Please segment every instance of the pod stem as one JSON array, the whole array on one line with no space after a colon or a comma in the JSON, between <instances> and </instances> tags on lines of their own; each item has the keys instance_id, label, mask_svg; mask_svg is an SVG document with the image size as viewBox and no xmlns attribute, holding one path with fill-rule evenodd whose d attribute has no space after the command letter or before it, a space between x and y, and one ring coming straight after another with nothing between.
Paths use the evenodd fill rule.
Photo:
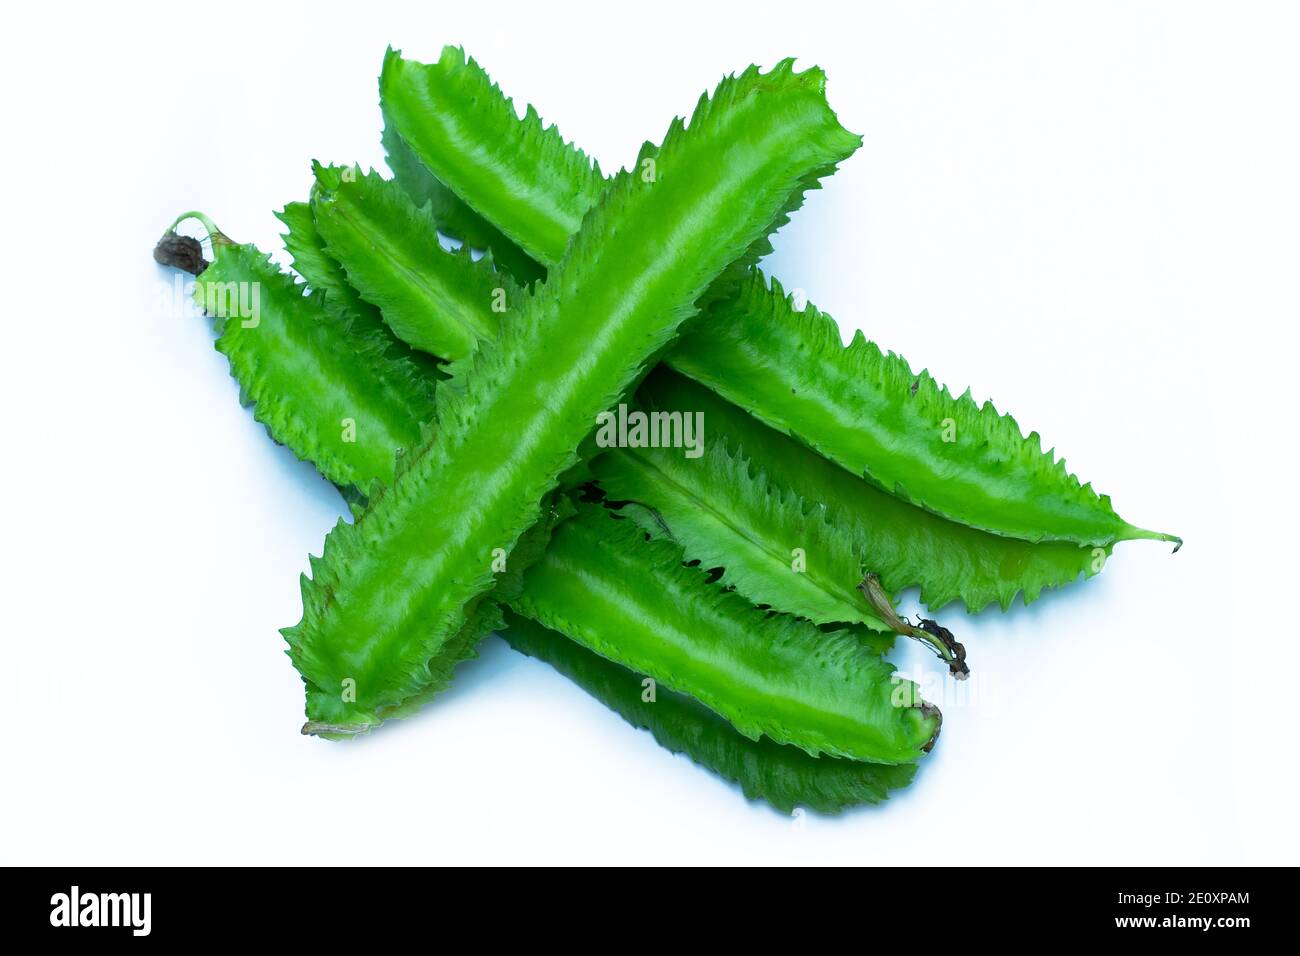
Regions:
<instances>
[{"instance_id":1,"label":"pod stem","mask_svg":"<svg viewBox=\"0 0 1300 956\"><path fill-rule=\"evenodd\" d=\"M970 672L965 660L967 655L964 646L955 640L951 632L934 620L922 618L917 626L897 616L892 601L875 573L869 573L858 586L864 595L886 624L896 632L928 644L942 660L948 664L951 676L959 680L967 679Z\"/></svg>"},{"instance_id":2,"label":"pod stem","mask_svg":"<svg viewBox=\"0 0 1300 956\"><path fill-rule=\"evenodd\" d=\"M176 268L196 276L205 270L210 263L203 256L202 243L197 239L179 234L175 231L181 223L189 219L194 219L200 222L207 234L206 238L211 246L213 259L217 257L220 248L231 243L208 216L198 211L188 211L177 217L155 246L153 253L155 261L163 265Z\"/></svg>"}]
</instances>

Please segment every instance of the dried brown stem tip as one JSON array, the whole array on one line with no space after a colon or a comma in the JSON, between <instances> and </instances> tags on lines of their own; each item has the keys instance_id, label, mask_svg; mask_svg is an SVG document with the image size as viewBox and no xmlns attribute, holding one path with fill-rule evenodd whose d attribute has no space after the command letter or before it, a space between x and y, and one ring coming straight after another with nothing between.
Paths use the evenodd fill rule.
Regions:
<instances>
[{"instance_id":1,"label":"dried brown stem tip","mask_svg":"<svg viewBox=\"0 0 1300 956\"><path fill-rule=\"evenodd\" d=\"M871 573L859 584L859 588L884 622L896 632L919 640L930 645L939 657L949 665L950 675L959 680L967 679L970 672L966 662L966 652L964 646L957 642L949 630L930 619L921 619L919 625L913 625L898 616L877 575Z\"/></svg>"},{"instance_id":2,"label":"dried brown stem tip","mask_svg":"<svg viewBox=\"0 0 1300 956\"><path fill-rule=\"evenodd\" d=\"M921 749L924 753L930 753L938 739L941 731L942 723L942 714L936 706L925 701L921 705L922 715L928 718L932 717L937 721L933 735Z\"/></svg>"},{"instance_id":3,"label":"dried brown stem tip","mask_svg":"<svg viewBox=\"0 0 1300 956\"><path fill-rule=\"evenodd\" d=\"M159 264L179 269L196 276L206 269L209 263L203 256L202 244L196 239L169 231L158 242L153 251L153 257Z\"/></svg>"}]
</instances>

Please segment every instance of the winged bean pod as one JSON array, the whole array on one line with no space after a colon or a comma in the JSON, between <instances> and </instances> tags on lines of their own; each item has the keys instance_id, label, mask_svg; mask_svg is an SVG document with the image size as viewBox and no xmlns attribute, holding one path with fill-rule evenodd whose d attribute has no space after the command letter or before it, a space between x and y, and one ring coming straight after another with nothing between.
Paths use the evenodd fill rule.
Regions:
<instances>
[{"instance_id":1,"label":"winged bean pod","mask_svg":"<svg viewBox=\"0 0 1300 956\"><path fill-rule=\"evenodd\" d=\"M1067 542L1029 542L988 533L953 522L879 490L771 428L703 386L661 365L640 387L641 399L654 407L695 409L703 412L710 434L722 435L752 461L760 465L773 485L796 491L803 499L824 505L823 517L859 557L863 565L879 574L886 588L894 593L919 586L921 601L934 611L958 599L973 613L994 602L1007 610L1019 593L1028 605L1045 591L1100 572L1111 548L1090 548Z\"/></svg>"},{"instance_id":2,"label":"winged bean pod","mask_svg":"<svg viewBox=\"0 0 1300 956\"><path fill-rule=\"evenodd\" d=\"M880 803L891 791L906 786L916 774L917 764L884 765L828 757L812 758L799 748L779 745L764 736L755 742L737 732L727 721L692 698L659 687L649 697L645 678L524 617L506 612L507 629L500 635L517 651L546 662L635 727L647 730L662 747L681 754L723 778L738 784L747 799L764 801L787 814L799 805L820 813L836 813L853 806Z\"/></svg>"},{"instance_id":3,"label":"winged bean pod","mask_svg":"<svg viewBox=\"0 0 1300 956\"><path fill-rule=\"evenodd\" d=\"M929 750L940 727L937 710L921 702L914 685L895 676L892 666L846 631L827 633L800 619L758 611L733 592L698 587L707 578L703 570L681 565L679 551L665 540L648 540L636 525L591 505L582 505L578 517L559 526L545 554L526 571L516 611L566 635L591 650L692 697L729 720L743 735L756 740L761 735L808 752L888 764L910 762ZM580 606L582 622L571 615Z\"/></svg>"},{"instance_id":4,"label":"winged bean pod","mask_svg":"<svg viewBox=\"0 0 1300 956\"><path fill-rule=\"evenodd\" d=\"M218 330L216 348L226 356L246 402L273 437L313 463L330 481L351 487L359 477L391 473L394 453L413 448L421 442L421 424L434 415L434 381L382 327L370 328L340 309L330 308L322 291L309 294L253 247L232 243L202 214L187 214L177 219L202 218L213 241L213 262L195 279L195 301L215 318ZM251 289L257 288L257 315L240 313L241 293L251 303ZM367 436L366 442L343 442L342 435L350 427ZM326 390L305 389L301 383L326 380L334 384Z\"/></svg>"}]
</instances>

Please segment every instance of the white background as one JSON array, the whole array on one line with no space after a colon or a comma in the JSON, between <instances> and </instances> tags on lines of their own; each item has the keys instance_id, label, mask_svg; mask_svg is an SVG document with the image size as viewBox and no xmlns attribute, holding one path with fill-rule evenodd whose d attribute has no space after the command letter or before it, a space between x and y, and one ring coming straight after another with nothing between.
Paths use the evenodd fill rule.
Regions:
<instances>
[{"instance_id":1,"label":"white background","mask_svg":"<svg viewBox=\"0 0 1300 956\"><path fill-rule=\"evenodd\" d=\"M1296 834L1294 495L1298 229L1297 16L1283 4L683 4L654 1L582 8L544 4L179 4L7 13L3 54L3 456L4 528L0 859L7 863L750 862L1165 864L1300 862ZM662 750L550 670L491 639L446 695L423 713L347 746L300 737L302 691L276 630L300 616L297 576L343 508L336 494L241 410L209 328L159 304L173 277L150 261L151 244L180 210L202 208L236 239L278 249L276 208L307 194L310 159L382 165L376 78L386 44L432 59L443 43L463 43L513 95L536 106L612 171L727 72L792 54L828 70L832 105L866 144L779 236L770 270L842 321L1039 430L1132 521L1185 535L1181 554L1153 542L1121 545L1102 577L1004 616L943 616L968 646L976 675L967 700L942 681L926 685L945 710L944 735L913 786L885 805L833 819L784 817ZM915 676L936 675L923 653L902 649L896 660Z\"/></svg>"}]
</instances>

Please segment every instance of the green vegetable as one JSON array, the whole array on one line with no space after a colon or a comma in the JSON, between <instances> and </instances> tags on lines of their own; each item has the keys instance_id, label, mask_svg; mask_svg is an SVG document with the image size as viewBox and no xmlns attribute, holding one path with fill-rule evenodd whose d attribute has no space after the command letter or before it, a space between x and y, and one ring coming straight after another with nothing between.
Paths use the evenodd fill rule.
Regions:
<instances>
[{"instance_id":1,"label":"green vegetable","mask_svg":"<svg viewBox=\"0 0 1300 956\"><path fill-rule=\"evenodd\" d=\"M925 373L915 374L901 358L883 354L859 334L848 349L841 347L834 322L811 306L797 313L777 286L769 289L761 276L750 276L736 295L728 278L727 288L714 290L710 311L664 360L755 415L884 490L962 524L1027 541L1061 540L1106 548L1120 540L1147 538L1180 542L1176 537L1136 528L1115 515L1108 498L1079 483L1051 453L1043 454L1036 432L1025 440L1013 418L998 415L990 404L978 408L967 394L956 400ZM419 64L389 50L381 79L381 98L393 132L439 181L546 267L557 261L584 212L606 188L600 172L552 126L544 129L530 105L526 122L476 62L449 46L436 64Z\"/></svg>"},{"instance_id":2,"label":"green vegetable","mask_svg":"<svg viewBox=\"0 0 1300 956\"><path fill-rule=\"evenodd\" d=\"M497 341L476 351L437 392L435 436L417 451L392 488L378 492L361 521L336 526L303 586L304 619L285 631L292 658L307 683L308 729L362 733L395 713L429 683L429 662L465 623L468 607L494 584L493 564L509 556L522 532L537 521L541 500L577 458L577 446L594 426L595 414L613 404L695 310L692 305L726 266L746 254L801 193L852 151L860 141L837 123L823 96L824 76L815 69L797 75L786 61L767 74L752 69L723 81L713 99L703 99L687 129L675 121L661 149L643 149L656 174L623 172L588 215L563 260L544 285L529 295Z\"/></svg>"},{"instance_id":3,"label":"green vegetable","mask_svg":"<svg viewBox=\"0 0 1300 956\"><path fill-rule=\"evenodd\" d=\"M396 134L385 112L385 126L382 139L390 169L416 207L428 206L442 233L475 249L493 250L498 265L504 269L520 284L528 284L545 277L545 269L474 212L449 190L434 178Z\"/></svg>"},{"instance_id":4,"label":"green vegetable","mask_svg":"<svg viewBox=\"0 0 1300 956\"><path fill-rule=\"evenodd\" d=\"M523 592L512 606L515 611L564 634L593 651L695 699L726 718L741 733L755 741L761 734L809 752L887 764L911 762L930 749L939 729L938 711L921 703L914 684L895 677L893 667L847 631L827 632L796 618L762 612L732 592L701 587L706 571L681 565L679 550L664 540L648 540L634 522L619 520L597 506L581 505L578 516L558 527L545 554L524 572Z\"/></svg>"},{"instance_id":5,"label":"green vegetable","mask_svg":"<svg viewBox=\"0 0 1300 956\"><path fill-rule=\"evenodd\" d=\"M715 439L700 460L685 459L675 449L639 448L607 454L593 462L593 472L612 498L656 502L656 520L685 556L706 568L722 570L719 581L754 603L806 618L817 624L855 623L876 631L895 631L928 643L959 679L968 675L964 648L949 637L941 638L898 618L888 593L872 593L862 588L867 571L849 536L827 520L825 505L808 503L787 488L772 483L763 471L755 471L751 461Z\"/></svg>"},{"instance_id":6,"label":"green vegetable","mask_svg":"<svg viewBox=\"0 0 1300 956\"><path fill-rule=\"evenodd\" d=\"M296 202L287 204L276 216L285 226L287 231L281 234L295 270L302 277L312 276L308 286L312 292L320 294L328 303L331 310L344 316L355 326L359 324L383 334L394 346L400 344L384 321L381 311L363 300L350 283L342 266L327 250L324 239L316 228L315 218L309 203Z\"/></svg>"},{"instance_id":7,"label":"green vegetable","mask_svg":"<svg viewBox=\"0 0 1300 956\"><path fill-rule=\"evenodd\" d=\"M662 366L644 382L637 395L655 407L693 409L703 412L708 435L723 437L752 461L760 463L771 484L795 490L805 501L816 502L842 542L847 542L864 566L879 574L886 589L894 593L919 585L921 601L934 611L960 598L973 613L996 601L1006 610L1020 592L1028 605L1046 588L1056 587L1099 572L1111 549L1082 547L1068 542L1028 542L990 534L946 520L881 491L764 424L702 386ZM638 499L660 509L663 491Z\"/></svg>"},{"instance_id":8,"label":"green vegetable","mask_svg":"<svg viewBox=\"0 0 1300 956\"><path fill-rule=\"evenodd\" d=\"M285 207L286 244L306 291L252 247L233 244L199 213L213 246L211 265L198 242L168 231L154 257L199 275L194 294L215 322L241 396L272 436L319 467L349 500L356 521L337 525L303 583L303 620L282 632L307 689L307 733L342 740L414 711L446 687L485 634L510 622L515 647L551 661L630 721L772 804L836 811L905 785L938 736L942 716L882 658L897 632L929 641L962 677L965 651L937 621L900 619L889 590L918 583L930 604L961 598L971 609L1096 573L1117 540L1178 538L1133 527L1011 418L949 391L858 335L846 349L831 318L795 303L754 267L803 195L859 144L826 106L821 72L793 73L791 61L729 79L612 181L530 109L524 119L478 66L450 48L430 67L388 51L381 80L384 142L396 180L316 163L311 203ZM671 417L709 433L672 449L637 440L609 450L603 416L626 400L658 424ZM438 235L464 243L449 253Z\"/></svg>"},{"instance_id":9,"label":"green vegetable","mask_svg":"<svg viewBox=\"0 0 1300 956\"><path fill-rule=\"evenodd\" d=\"M1080 483L1051 452L1043 454L1037 432L1024 439L1013 417L998 414L990 402L978 407L967 393L956 399L925 372L914 373L903 358L882 352L859 331L846 349L834 321L811 305L799 312L777 283L754 273L731 300L717 303L699 332L684 337L672 354L672 366L852 471L905 500L969 526L1030 541L1059 540L1102 546L1137 538L1178 541L1173 536L1137 529L1114 514L1109 498Z\"/></svg>"},{"instance_id":10,"label":"green vegetable","mask_svg":"<svg viewBox=\"0 0 1300 956\"><path fill-rule=\"evenodd\" d=\"M388 187L376 173L362 174L354 167L337 168L315 165L316 183L311 204L315 224L331 257L343 266L348 279L365 301L378 308L394 333L411 346L449 361L468 357L480 338L492 338L498 329L493 307L497 303L502 311L523 296L513 280L493 268L490 255L474 262L467 247L452 253L437 246L435 221L427 208L418 208L403 194ZM446 268L425 268L427 260L446 261Z\"/></svg>"},{"instance_id":11,"label":"green vegetable","mask_svg":"<svg viewBox=\"0 0 1300 956\"><path fill-rule=\"evenodd\" d=\"M826 520L824 505L810 503L786 487L775 485L742 451L730 446L724 436L715 436L707 443L702 459L687 459L678 448L624 448L601 456L592 463L592 471L611 499L636 501L652 506L687 556L708 568L723 568L721 581L758 604L773 606L820 623L857 622L878 630L885 629L874 609L855 590L865 575L861 560L848 539Z\"/></svg>"},{"instance_id":12,"label":"green vegetable","mask_svg":"<svg viewBox=\"0 0 1300 956\"><path fill-rule=\"evenodd\" d=\"M526 618L506 612L507 629L500 634L514 649L551 665L633 726L649 731L660 745L675 753L685 753L693 762L738 785L748 799L766 801L786 814L799 805L819 813L837 813L849 807L882 802L892 790L906 786L916 773L916 764L883 765L826 757L814 758L795 747L779 745L765 737L755 741L739 734L727 721L692 698L659 687L648 701L642 677L581 647L569 639Z\"/></svg>"},{"instance_id":13,"label":"green vegetable","mask_svg":"<svg viewBox=\"0 0 1300 956\"><path fill-rule=\"evenodd\" d=\"M327 249L324 239L317 230L310 203L296 202L288 204L276 215L288 230L281 235L295 271L307 282L310 291L323 301L334 322L357 331L362 337L378 342L388 354L402 360L402 364L437 380L444 377L439 358L414 349L395 336L379 309L363 300L350 283L343 268ZM432 413L432 388L425 386L428 409L420 412L422 422Z\"/></svg>"},{"instance_id":14,"label":"green vegetable","mask_svg":"<svg viewBox=\"0 0 1300 956\"><path fill-rule=\"evenodd\" d=\"M437 63L427 65L406 59L390 47L386 54L380 79L381 102L386 120L385 141L394 173L404 184L413 173L412 157L441 184L543 266L550 269L561 262L571 236L577 232L587 211L598 202L608 185L597 163L563 139L555 126L544 127L531 104L520 121L513 104L472 59L467 60L461 49L447 46ZM425 174L418 170L412 177L423 184ZM502 243L486 246L499 253Z\"/></svg>"},{"instance_id":15,"label":"green vegetable","mask_svg":"<svg viewBox=\"0 0 1300 956\"><path fill-rule=\"evenodd\" d=\"M245 403L254 405L254 415L276 439L315 464L324 476L339 485L351 485L356 476L390 473L394 452L415 447L421 440L420 423L433 417L433 382L419 365L401 354L404 347L328 304L324 293L307 294L252 246L231 244L202 214L188 213L178 219L200 218L212 237L214 261L195 279L195 300L217 319L217 347L228 359ZM330 388L303 388L305 382L330 382ZM366 442L347 441L347 434L365 434Z\"/></svg>"}]
</instances>

